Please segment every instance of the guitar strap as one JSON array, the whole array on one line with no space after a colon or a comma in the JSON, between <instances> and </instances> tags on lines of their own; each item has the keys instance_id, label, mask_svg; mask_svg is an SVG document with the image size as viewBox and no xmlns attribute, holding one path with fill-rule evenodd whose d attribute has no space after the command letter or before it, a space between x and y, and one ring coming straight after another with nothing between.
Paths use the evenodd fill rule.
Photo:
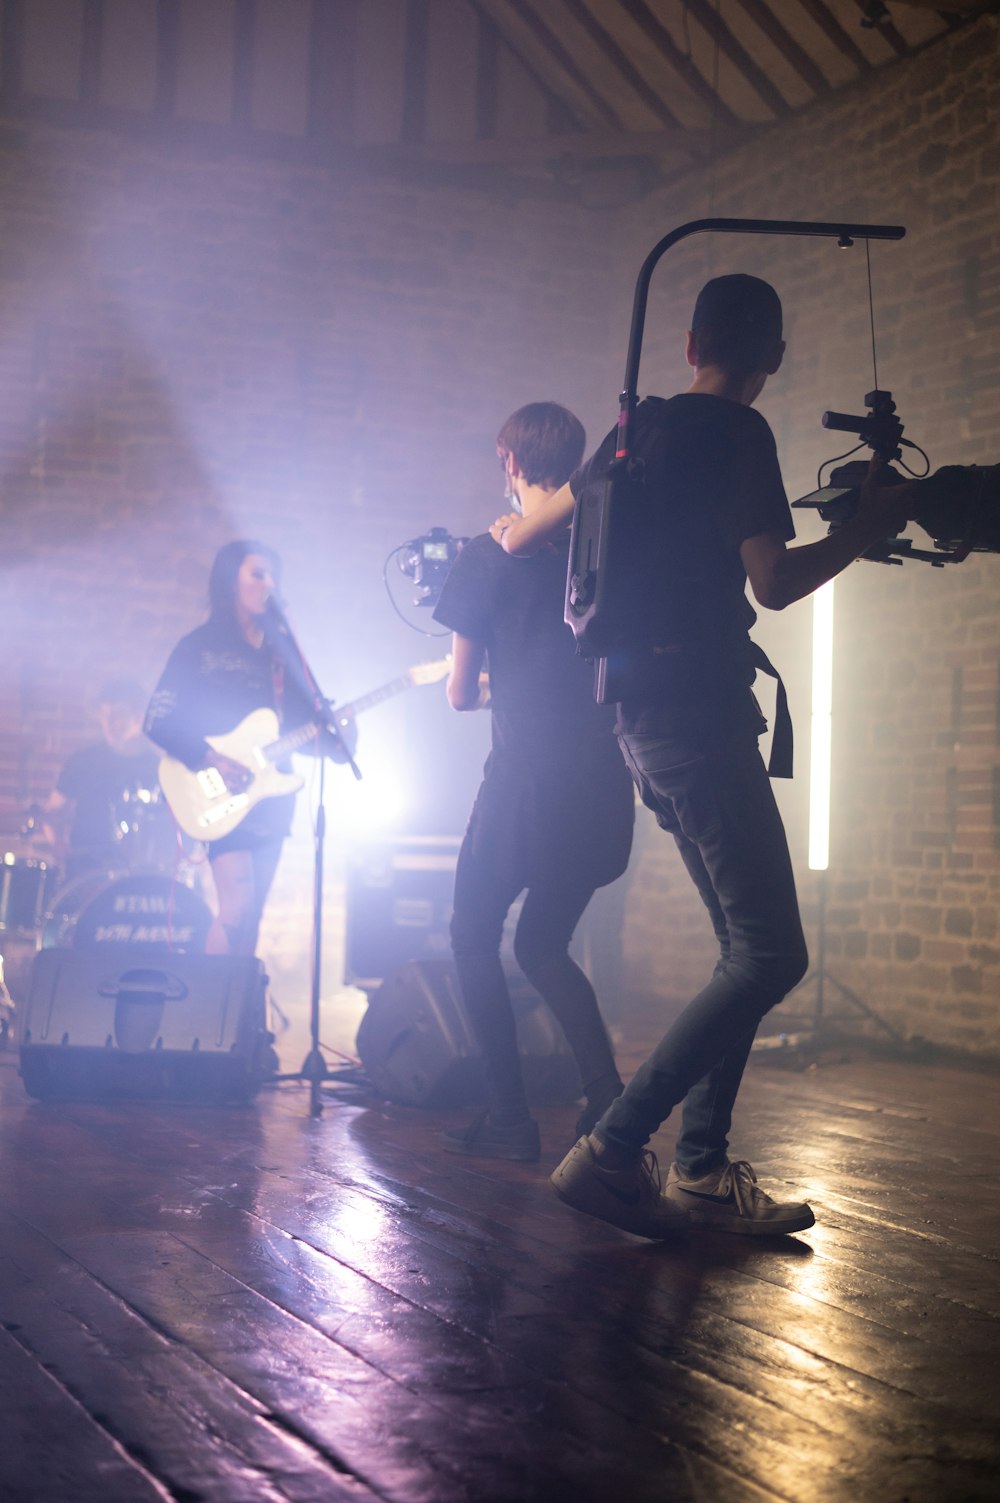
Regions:
<instances>
[{"instance_id":1,"label":"guitar strap","mask_svg":"<svg viewBox=\"0 0 1000 1503\"><path fill-rule=\"evenodd\" d=\"M750 644L753 651L753 660L755 668L776 681L776 700L775 717L768 771L771 778L791 778L793 774L793 731L785 687L780 675L761 648L751 639Z\"/></svg>"},{"instance_id":2,"label":"guitar strap","mask_svg":"<svg viewBox=\"0 0 1000 1503\"><path fill-rule=\"evenodd\" d=\"M282 655L271 649L271 674L273 695L280 726L284 723L285 689L285 665Z\"/></svg>"},{"instance_id":3,"label":"guitar strap","mask_svg":"<svg viewBox=\"0 0 1000 1503\"><path fill-rule=\"evenodd\" d=\"M284 735L285 725L285 713L287 678L287 671L290 666L293 674L297 674L304 691L306 687L304 675L298 672L295 662L289 664L282 650L271 648L271 675L275 706L278 717L280 730ZM317 736L318 730L314 720L312 734Z\"/></svg>"}]
</instances>

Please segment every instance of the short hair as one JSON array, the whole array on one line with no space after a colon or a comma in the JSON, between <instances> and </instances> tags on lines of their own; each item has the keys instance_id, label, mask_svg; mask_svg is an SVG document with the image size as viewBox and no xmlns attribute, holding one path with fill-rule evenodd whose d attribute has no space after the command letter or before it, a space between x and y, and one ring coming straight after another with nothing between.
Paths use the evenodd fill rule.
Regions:
<instances>
[{"instance_id":1,"label":"short hair","mask_svg":"<svg viewBox=\"0 0 1000 1503\"><path fill-rule=\"evenodd\" d=\"M109 705L122 706L131 712L141 717L145 712L149 696L141 684L134 680L126 678L119 678L105 682L100 689L96 702L98 706Z\"/></svg>"},{"instance_id":2,"label":"short hair","mask_svg":"<svg viewBox=\"0 0 1000 1503\"><path fill-rule=\"evenodd\" d=\"M260 555L268 561L277 583L281 572L281 560L273 549L259 541L252 539L241 539L225 544L218 550L212 565L209 582L209 597L210 615L213 620L235 620L236 583L240 568L245 558L250 555Z\"/></svg>"},{"instance_id":3,"label":"short hair","mask_svg":"<svg viewBox=\"0 0 1000 1503\"><path fill-rule=\"evenodd\" d=\"M743 375L765 368L782 336L782 306L776 290L767 282L746 274L730 274L711 279L698 294L690 328L696 339L698 365L716 365Z\"/></svg>"},{"instance_id":4,"label":"short hair","mask_svg":"<svg viewBox=\"0 0 1000 1503\"><path fill-rule=\"evenodd\" d=\"M568 409L554 402L535 402L521 407L508 418L497 437L497 448L502 457L512 453L529 484L547 483L562 486L581 462L586 441L584 426Z\"/></svg>"}]
</instances>

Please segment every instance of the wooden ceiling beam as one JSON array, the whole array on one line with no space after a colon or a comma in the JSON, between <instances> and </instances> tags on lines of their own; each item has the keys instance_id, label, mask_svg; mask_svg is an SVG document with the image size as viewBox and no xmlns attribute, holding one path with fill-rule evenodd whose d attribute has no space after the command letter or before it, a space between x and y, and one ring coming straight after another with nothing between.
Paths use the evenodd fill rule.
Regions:
<instances>
[{"instance_id":1,"label":"wooden ceiling beam","mask_svg":"<svg viewBox=\"0 0 1000 1503\"><path fill-rule=\"evenodd\" d=\"M822 71L779 21L763 0L741 0L743 11L766 37L817 97L829 92L829 83Z\"/></svg>"},{"instance_id":2,"label":"wooden ceiling beam","mask_svg":"<svg viewBox=\"0 0 1000 1503\"><path fill-rule=\"evenodd\" d=\"M494 24L485 15L477 13L476 75L475 102L477 139L491 139L496 135L499 99L499 59L500 37Z\"/></svg>"},{"instance_id":3,"label":"wooden ceiling beam","mask_svg":"<svg viewBox=\"0 0 1000 1503\"><path fill-rule=\"evenodd\" d=\"M543 89L547 97L553 97L577 116L582 129L598 127L622 130L622 122L567 51L556 34L540 16L535 8L508 0L469 0L474 9L492 22L510 49ZM572 85L572 97L566 98L553 83L547 66L544 72L528 54L521 43L512 20L537 41L548 66L550 62ZM586 102L581 109L580 100Z\"/></svg>"},{"instance_id":4,"label":"wooden ceiling beam","mask_svg":"<svg viewBox=\"0 0 1000 1503\"><path fill-rule=\"evenodd\" d=\"M491 138L495 133L499 114L500 66L501 49L505 48L523 69L543 97L553 130L559 130L558 120L567 131L583 131L586 127L580 118L580 112L573 104L557 92L536 66L532 58L500 29L489 9L487 0L468 0L477 20L479 29L477 53L477 128L480 138Z\"/></svg>"},{"instance_id":5,"label":"wooden ceiling beam","mask_svg":"<svg viewBox=\"0 0 1000 1503\"><path fill-rule=\"evenodd\" d=\"M908 43L892 22L888 12L886 18L869 24L870 29L875 31L887 41L897 56L906 55L910 50ZM867 17L868 7L872 0L854 0L863 19Z\"/></svg>"},{"instance_id":6,"label":"wooden ceiling beam","mask_svg":"<svg viewBox=\"0 0 1000 1503\"><path fill-rule=\"evenodd\" d=\"M21 99L23 92L23 68L25 37L25 0L2 0L0 11L0 82L0 90L8 103L15 103Z\"/></svg>"},{"instance_id":7,"label":"wooden ceiling beam","mask_svg":"<svg viewBox=\"0 0 1000 1503\"><path fill-rule=\"evenodd\" d=\"M892 0L896 4L905 4L915 8L929 10L939 13L948 13L962 17L970 17L978 15L1000 13L1000 0Z\"/></svg>"},{"instance_id":8,"label":"wooden ceiling beam","mask_svg":"<svg viewBox=\"0 0 1000 1503\"><path fill-rule=\"evenodd\" d=\"M104 0L83 0L82 16L79 85L79 96L81 103L89 107L95 107L99 101L100 65L104 26Z\"/></svg>"},{"instance_id":9,"label":"wooden ceiling beam","mask_svg":"<svg viewBox=\"0 0 1000 1503\"><path fill-rule=\"evenodd\" d=\"M399 138L404 141L422 141L426 134L427 107L429 28L428 0L407 0L405 26L403 95Z\"/></svg>"},{"instance_id":10,"label":"wooden ceiling beam","mask_svg":"<svg viewBox=\"0 0 1000 1503\"><path fill-rule=\"evenodd\" d=\"M831 43L842 53L861 74L871 71L873 65L839 21L824 0L800 0L802 7L814 22L823 32Z\"/></svg>"},{"instance_id":11,"label":"wooden ceiling beam","mask_svg":"<svg viewBox=\"0 0 1000 1503\"><path fill-rule=\"evenodd\" d=\"M791 107L777 88L736 39L707 0L686 0L689 14L713 40L721 52L725 54L764 103L777 118L785 118L791 111Z\"/></svg>"},{"instance_id":12,"label":"wooden ceiling beam","mask_svg":"<svg viewBox=\"0 0 1000 1503\"><path fill-rule=\"evenodd\" d=\"M595 15L582 0L563 0L564 4L577 22L587 33L634 91L643 104L666 126L677 126L679 122L662 97L647 81L627 56L607 28Z\"/></svg>"},{"instance_id":13,"label":"wooden ceiling beam","mask_svg":"<svg viewBox=\"0 0 1000 1503\"><path fill-rule=\"evenodd\" d=\"M697 69L689 55L676 46L669 31L652 11L645 0L618 0L619 6L644 33L664 59L696 97L708 107L713 119L725 124L737 124L737 118Z\"/></svg>"},{"instance_id":14,"label":"wooden ceiling beam","mask_svg":"<svg viewBox=\"0 0 1000 1503\"><path fill-rule=\"evenodd\" d=\"M257 17L256 0L236 0L233 11L232 100L232 123L237 126L251 127L253 123L253 99L254 69L257 35Z\"/></svg>"},{"instance_id":15,"label":"wooden ceiling beam","mask_svg":"<svg viewBox=\"0 0 1000 1503\"><path fill-rule=\"evenodd\" d=\"M354 101L356 81L357 33L361 0L312 0L309 32L307 98L307 134L316 139L349 140L353 133Z\"/></svg>"},{"instance_id":16,"label":"wooden ceiling beam","mask_svg":"<svg viewBox=\"0 0 1000 1503\"><path fill-rule=\"evenodd\" d=\"M180 37L180 8L171 0L157 0L156 86L155 93L155 112L162 118L172 118L176 111L178 83Z\"/></svg>"},{"instance_id":17,"label":"wooden ceiling beam","mask_svg":"<svg viewBox=\"0 0 1000 1503\"><path fill-rule=\"evenodd\" d=\"M655 157L668 153L682 153L700 160L714 151L746 141L752 128L743 123L738 131L726 131L720 139L718 132L677 127L670 130L644 132L614 131L548 134L543 136L495 138L469 142L417 142L355 148L355 156L360 160L373 161L389 157L459 165L494 164L516 166L537 165L570 157L580 160L615 158Z\"/></svg>"},{"instance_id":18,"label":"wooden ceiling beam","mask_svg":"<svg viewBox=\"0 0 1000 1503\"><path fill-rule=\"evenodd\" d=\"M602 164L604 181L613 176L612 168L628 169L648 186L660 185L718 152L747 142L755 130L744 123L736 130L597 131L561 133L466 142L425 141L364 144L334 137L325 129L296 137L227 125L207 125L164 113L103 107L88 111L75 101L0 94L0 120L32 119L64 127L85 126L121 131L133 139L153 141L204 160L206 153L277 161L323 169L337 178L356 179L372 172L488 193L500 191L555 195L570 201Z\"/></svg>"}]
</instances>

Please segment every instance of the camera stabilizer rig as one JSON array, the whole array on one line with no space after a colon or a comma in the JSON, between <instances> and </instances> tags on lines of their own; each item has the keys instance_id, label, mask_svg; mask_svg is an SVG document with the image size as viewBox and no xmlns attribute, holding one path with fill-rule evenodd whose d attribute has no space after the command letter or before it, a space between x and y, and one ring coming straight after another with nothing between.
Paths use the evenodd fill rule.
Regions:
<instances>
[{"instance_id":1,"label":"camera stabilizer rig","mask_svg":"<svg viewBox=\"0 0 1000 1503\"><path fill-rule=\"evenodd\" d=\"M845 250L859 241L903 239L903 226L833 222L708 218L687 223L669 232L651 249L639 270L635 288L624 381L619 400L618 439L615 459L585 486L577 500L572 526L564 618L574 633L579 654L595 661L595 697L599 703L615 702L628 690L628 651L644 639L646 604L657 584L650 576L653 555L648 545L650 517L653 509L641 459L633 450L633 431L645 315L652 272L667 250L696 232L830 238Z\"/></svg>"},{"instance_id":2,"label":"camera stabilizer rig","mask_svg":"<svg viewBox=\"0 0 1000 1503\"><path fill-rule=\"evenodd\" d=\"M927 458L918 446L903 438L903 428L890 392L876 389L865 395L866 416L827 411L822 414L823 427L856 434L884 466L879 478L881 484L901 484L911 481L915 486L914 520L931 537L934 549L916 548L908 537L895 537L878 542L862 556L868 560L898 565L907 560L918 560L939 568L948 562L962 562L972 551L1000 553L1000 466L945 466L932 475L914 476L892 468L892 461L902 461L902 447L909 447ZM856 459L831 470L828 484L792 503L793 508L816 508L832 533L857 513L861 487L868 473L868 462Z\"/></svg>"},{"instance_id":3,"label":"camera stabilizer rig","mask_svg":"<svg viewBox=\"0 0 1000 1503\"><path fill-rule=\"evenodd\" d=\"M469 538L452 536L445 527L433 526L425 533L398 546L389 553L383 568L383 579L388 596L395 612L407 625L425 635L436 636L449 635L446 631L426 631L419 614L433 609L440 597L444 582L456 557ZM395 558L400 573L415 587L404 610L390 582L391 573L389 564Z\"/></svg>"},{"instance_id":4,"label":"camera stabilizer rig","mask_svg":"<svg viewBox=\"0 0 1000 1503\"><path fill-rule=\"evenodd\" d=\"M648 293L653 270L666 251L686 237L701 232L832 238L844 250L861 241L902 239L906 230L898 225L712 218L690 222L671 231L652 248L641 267L636 282L623 388L619 400L618 440L616 458L581 490L573 517L564 617L574 634L579 654L595 661L595 698L602 704L621 698L628 685L627 653L643 639L646 601L658 585L649 575L653 557L648 545L648 522L652 504L641 459L633 450L633 424ZM909 557L937 564L960 561L973 551L1000 552L1000 467L951 466L919 479L890 471L898 484L911 479L917 488L916 522L928 533L937 551L916 549L909 539L894 538L869 550L866 557L896 564ZM855 433L889 464L908 444L889 392L878 390L877 374L865 417L830 412L823 417L826 427ZM793 504L813 507L835 528L853 515L868 465L855 462L832 472L831 485Z\"/></svg>"}]
</instances>

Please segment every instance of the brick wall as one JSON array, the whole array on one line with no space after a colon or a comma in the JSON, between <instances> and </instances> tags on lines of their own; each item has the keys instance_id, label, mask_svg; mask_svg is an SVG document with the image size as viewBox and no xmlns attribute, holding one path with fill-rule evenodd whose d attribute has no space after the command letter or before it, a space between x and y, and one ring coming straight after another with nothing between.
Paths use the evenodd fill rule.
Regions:
<instances>
[{"instance_id":1,"label":"brick wall","mask_svg":"<svg viewBox=\"0 0 1000 1503\"><path fill-rule=\"evenodd\" d=\"M204 617L208 568L217 546L235 536L264 536L285 558L284 587L301 640L327 693L347 700L446 650L447 638L419 636L396 619L381 574L389 551L435 524L462 535L483 530L503 506L493 440L501 421L524 400L554 397L591 419L603 392L594 368L608 341L608 317L592 295L603 253L590 242L587 212L496 202L458 192L335 178L322 171L158 148L109 134L33 127L0 133L0 444L5 651L0 662L0 825L5 848L22 849L15 832L25 804L46 794L65 755L94 734L93 699L103 681L125 673L152 686L174 641ZM362 786L332 772L328 981L339 981L343 919L342 836L379 820L400 798L403 828L449 832L463 829L488 746L487 717L454 716L438 683L379 706L361 725ZM306 996L311 852L305 798L267 921L265 952L291 992ZM392 562L389 574L407 604L413 590Z\"/></svg>"},{"instance_id":2,"label":"brick wall","mask_svg":"<svg viewBox=\"0 0 1000 1503\"><path fill-rule=\"evenodd\" d=\"M511 237L511 209L475 198L330 180L323 172L167 155L111 137L33 129L0 142L4 252L0 283L5 315L2 452L7 625L15 646L5 662L5 679L35 684L31 743L44 723L47 758L40 785L78 730L80 710L110 666L149 677L178 633L202 613L208 563L219 541L264 531L286 557L286 584L304 634L341 694L368 686L348 679L343 658L371 657L393 667L401 650L426 647L399 627L380 592L386 551L436 521L457 531L478 529L496 513L498 480L492 442L499 420L529 392L551 392L587 412L596 388L577 352L606 342L606 319L589 297L594 260L576 213L553 220L540 205L519 211L520 237ZM9 765L0 796L12 797Z\"/></svg>"},{"instance_id":3,"label":"brick wall","mask_svg":"<svg viewBox=\"0 0 1000 1503\"><path fill-rule=\"evenodd\" d=\"M996 940L1000 883L1000 749L1000 558L982 555L944 569L856 564L838 582L828 970L906 1035L1000 1056L1000 947ZM693 176L635 207L631 217L633 267L667 229L707 215L903 223L906 241L872 246L879 384L892 389L909 437L927 449L933 465L1000 460L1000 77L997 21L993 17L817 107L717 164L714 174ZM678 390L684 379L681 340L697 287L706 276L740 268L771 278L785 301L789 347L785 363L759 403L776 432L790 496L813 489L818 462L849 447L818 425L824 408L857 411L873 383L863 246L845 253L826 241L698 236L667 253L654 278L640 390ZM711 959L710 937L667 842L652 843L630 909L629 950L639 984L678 997L700 982ZM757 635L787 676L799 735L796 783L778 789L790 836L810 938L816 935L818 880L806 870L810 604L800 604L760 622ZM629 307L624 298L618 321L623 361ZM800 538L822 533L807 513ZM847 1008L844 1026L866 1026Z\"/></svg>"}]
</instances>

